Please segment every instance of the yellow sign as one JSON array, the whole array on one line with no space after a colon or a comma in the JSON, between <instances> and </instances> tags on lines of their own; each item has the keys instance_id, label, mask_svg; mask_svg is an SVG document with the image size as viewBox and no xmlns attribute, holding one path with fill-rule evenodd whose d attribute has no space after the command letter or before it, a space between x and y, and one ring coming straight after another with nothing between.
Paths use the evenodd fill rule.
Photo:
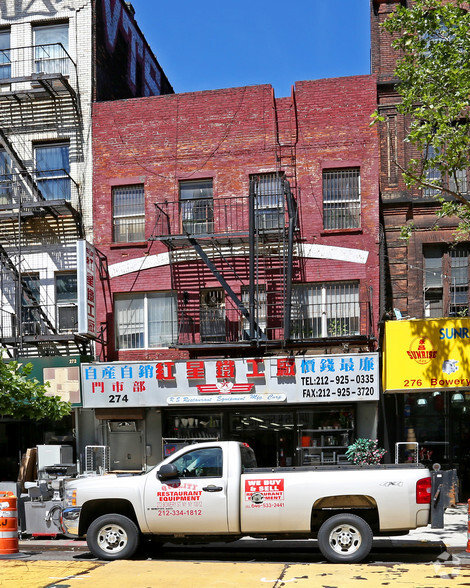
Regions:
<instances>
[{"instance_id":1,"label":"yellow sign","mask_svg":"<svg viewBox=\"0 0 470 588\"><path fill-rule=\"evenodd\" d=\"M465 388L470 388L470 317L460 319L435 319L387 321L385 325L384 366L383 375L385 392Z\"/></svg>"}]
</instances>

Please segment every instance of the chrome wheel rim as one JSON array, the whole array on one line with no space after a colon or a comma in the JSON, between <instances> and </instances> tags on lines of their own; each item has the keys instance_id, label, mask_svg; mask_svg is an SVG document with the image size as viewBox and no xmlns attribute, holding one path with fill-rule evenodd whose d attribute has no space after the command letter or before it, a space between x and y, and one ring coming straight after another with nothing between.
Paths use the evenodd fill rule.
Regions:
<instances>
[{"instance_id":1,"label":"chrome wheel rim","mask_svg":"<svg viewBox=\"0 0 470 588\"><path fill-rule=\"evenodd\" d=\"M102 527L99 531L97 538L97 543L102 550L107 553L118 553L126 547L128 540L127 534L121 526L116 524L110 524Z\"/></svg>"},{"instance_id":2,"label":"chrome wheel rim","mask_svg":"<svg viewBox=\"0 0 470 588\"><path fill-rule=\"evenodd\" d=\"M332 530L329 536L329 545L335 552L344 555L356 553L362 543L362 537L357 528L352 525L344 523L337 526Z\"/></svg>"}]
</instances>

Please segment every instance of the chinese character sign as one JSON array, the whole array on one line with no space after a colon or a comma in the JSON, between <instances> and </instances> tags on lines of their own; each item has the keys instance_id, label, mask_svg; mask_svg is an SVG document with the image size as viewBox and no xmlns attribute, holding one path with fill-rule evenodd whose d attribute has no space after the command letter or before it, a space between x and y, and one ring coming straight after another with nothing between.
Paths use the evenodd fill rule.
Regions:
<instances>
[{"instance_id":1,"label":"chinese character sign","mask_svg":"<svg viewBox=\"0 0 470 588\"><path fill-rule=\"evenodd\" d=\"M82 364L82 386L84 408L162 406L192 404L204 405L252 403L288 402L309 404L327 402L376 401L379 397L379 366L377 353L361 354L314 356L218 359L177 361L157 360L153 362L106 363Z\"/></svg>"},{"instance_id":2,"label":"chinese character sign","mask_svg":"<svg viewBox=\"0 0 470 588\"><path fill-rule=\"evenodd\" d=\"M97 333L96 322L96 302L95 271L95 251L93 246L82 239L77 242L77 287L78 309L78 332L82 334L87 334L95 337Z\"/></svg>"}]
</instances>

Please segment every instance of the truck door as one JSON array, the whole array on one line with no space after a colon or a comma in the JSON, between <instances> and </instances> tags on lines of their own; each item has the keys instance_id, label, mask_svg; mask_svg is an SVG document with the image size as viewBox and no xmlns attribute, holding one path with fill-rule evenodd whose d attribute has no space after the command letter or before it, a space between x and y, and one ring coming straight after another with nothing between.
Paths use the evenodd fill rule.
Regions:
<instances>
[{"instance_id":1,"label":"truck door","mask_svg":"<svg viewBox=\"0 0 470 588\"><path fill-rule=\"evenodd\" d=\"M156 533L168 533L207 534L228 532L227 501L227 467L223 459L223 450L219 447L210 447L198 448L196 445L194 449L176 458L171 462L178 470L178 478L161 482L157 475L158 467L148 475L145 490L145 508L147 521L150 531Z\"/></svg>"}]
</instances>

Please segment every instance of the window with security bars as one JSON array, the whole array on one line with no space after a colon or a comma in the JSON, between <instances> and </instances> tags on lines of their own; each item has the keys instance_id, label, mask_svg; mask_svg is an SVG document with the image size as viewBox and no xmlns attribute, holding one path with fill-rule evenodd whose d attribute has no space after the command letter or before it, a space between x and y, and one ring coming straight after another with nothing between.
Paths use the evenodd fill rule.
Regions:
<instances>
[{"instance_id":1,"label":"window with security bars","mask_svg":"<svg viewBox=\"0 0 470 588\"><path fill-rule=\"evenodd\" d=\"M129 242L140 242L145 240L145 194L143 185L130 185L124 186L114 187L112 191L113 238L114 243Z\"/></svg>"},{"instance_id":2,"label":"window with security bars","mask_svg":"<svg viewBox=\"0 0 470 588\"><path fill-rule=\"evenodd\" d=\"M214 226L213 187L212 179L202 179L204 180L181 181L179 185L180 195L180 204L182 224L182 230L188 234L207 234L213 233Z\"/></svg>"},{"instance_id":3,"label":"window with security bars","mask_svg":"<svg viewBox=\"0 0 470 588\"><path fill-rule=\"evenodd\" d=\"M170 292L126 294L116 295L114 304L116 335L117 349L133 349L167 347L177 342L177 303L175 294Z\"/></svg>"},{"instance_id":4,"label":"window with security bars","mask_svg":"<svg viewBox=\"0 0 470 588\"><path fill-rule=\"evenodd\" d=\"M254 191L255 225L256 229L260 231L273 230L283 228L285 223L284 208L284 178L275 173L252 176L251 183Z\"/></svg>"},{"instance_id":5,"label":"window with security bars","mask_svg":"<svg viewBox=\"0 0 470 588\"><path fill-rule=\"evenodd\" d=\"M467 316L468 312L468 268L468 260L469 250L466 246L450 249L451 282L450 285L450 297L449 316Z\"/></svg>"},{"instance_id":6,"label":"window with security bars","mask_svg":"<svg viewBox=\"0 0 470 588\"><path fill-rule=\"evenodd\" d=\"M348 336L360 334L360 319L359 286L358 282L325 282L327 283L293 285L291 311L291 339L305 339Z\"/></svg>"},{"instance_id":7,"label":"window with security bars","mask_svg":"<svg viewBox=\"0 0 470 588\"><path fill-rule=\"evenodd\" d=\"M424 317L429 318L436 318L446 316L468 316L469 264L469 257L470 249L469 244L462 243L451 247L444 244L426 244L423 251L424 261L424 277L423 281L424 293Z\"/></svg>"},{"instance_id":8,"label":"window with security bars","mask_svg":"<svg viewBox=\"0 0 470 588\"><path fill-rule=\"evenodd\" d=\"M323 225L325 230L338 229L351 229L360 228L361 224L361 205L360 182L360 173L359 168L349 168L347 169L332 169L323 171Z\"/></svg>"}]
</instances>

